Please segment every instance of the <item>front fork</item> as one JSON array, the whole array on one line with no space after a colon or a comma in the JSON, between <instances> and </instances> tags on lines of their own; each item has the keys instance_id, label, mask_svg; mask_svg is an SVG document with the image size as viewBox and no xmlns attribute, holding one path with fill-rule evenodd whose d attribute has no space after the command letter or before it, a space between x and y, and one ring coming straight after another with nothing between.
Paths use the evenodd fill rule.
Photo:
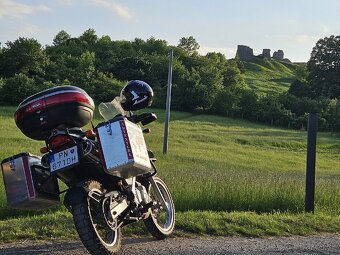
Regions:
<instances>
[{"instance_id":1,"label":"front fork","mask_svg":"<svg viewBox=\"0 0 340 255\"><path fill-rule=\"evenodd\" d=\"M155 181L153 177L154 176L152 176L148 178L148 182L149 181L151 185L154 190L156 196L163 207L163 208L168 210L169 209L165 199L163 195Z\"/></svg>"}]
</instances>

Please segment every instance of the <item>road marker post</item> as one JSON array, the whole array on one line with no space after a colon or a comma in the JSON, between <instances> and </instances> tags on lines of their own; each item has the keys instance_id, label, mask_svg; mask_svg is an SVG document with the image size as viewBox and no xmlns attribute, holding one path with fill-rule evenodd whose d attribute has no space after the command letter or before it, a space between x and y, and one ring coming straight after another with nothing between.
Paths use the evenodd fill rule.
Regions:
<instances>
[{"instance_id":1,"label":"road marker post","mask_svg":"<svg viewBox=\"0 0 340 255\"><path fill-rule=\"evenodd\" d=\"M167 89L166 108L166 113L165 122L164 133L163 152L163 154L167 154L168 150L168 140L169 130L170 112L171 98L172 78L172 71L173 53L173 49L170 49L169 60L168 79Z\"/></svg>"},{"instance_id":2,"label":"road marker post","mask_svg":"<svg viewBox=\"0 0 340 255\"><path fill-rule=\"evenodd\" d=\"M308 125L307 146L307 151L306 174L306 183L305 206L305 212L310 212L314 213L315 207L315 176L316 154L316 149L317 127L317 117L316 113L309 113L308 121Z\"/></svg>"}]
</instances>

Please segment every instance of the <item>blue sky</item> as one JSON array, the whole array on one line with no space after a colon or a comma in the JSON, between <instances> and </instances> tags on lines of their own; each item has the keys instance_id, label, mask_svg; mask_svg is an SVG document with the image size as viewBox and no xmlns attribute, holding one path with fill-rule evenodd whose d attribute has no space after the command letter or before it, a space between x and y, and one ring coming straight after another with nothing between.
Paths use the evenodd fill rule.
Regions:
<instances>
[{"instance_id":1,"label":"blue sky","mask_svg":"<svg viewBox=\"0 0 340 255\"><path fill-rule=\"evenodd\" d=\"M263 48L270 48L272 53L281 48L287 57L293 61L308 61L312 49L318 39L333 35L340 35L340 0L326 0L322 1L310 0L232 0L211 0L207 1L181 0L164 1L160 0L53 0L46 1L38 0L0 0L0 41L3 46L5 42L14 40L20 37L36 38L43 45L51 45L54 37L60 30L66 30L72 37L77 37L90 27L96 30L98 36L108 35L114 40L132 40L137 37L146 40L152 36L158 39L164 39L171 45L177 45L181 37L193 36L199 42L201 55L210 51L223 52L227 58L234 58L238 44L247 45L254 49L254 53L261 53Z\"/></svg>"}]
</instances>

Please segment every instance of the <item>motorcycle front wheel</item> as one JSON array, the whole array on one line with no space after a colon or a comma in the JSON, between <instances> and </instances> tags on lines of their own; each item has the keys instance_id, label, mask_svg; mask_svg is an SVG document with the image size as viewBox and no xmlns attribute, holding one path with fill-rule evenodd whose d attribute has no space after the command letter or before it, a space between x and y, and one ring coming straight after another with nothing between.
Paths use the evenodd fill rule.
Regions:
<instances>
[{"instance_id":1,"label":"motorcycle front wheel","mask_svg":"<svg viewBox=\"0 0 340 255\"><path fill-rule=\"evenodd\" d=\"M99 202L88 196L86 201L72 207L72 211L75 227L83 244L89 252L93 255L112 255L116 254L119 250L121 246L121 229L114 230L109 226L107 221L103 213L103 208ZM97 195L101 195L105 192L100 183L95 181L91 181L87 183L85 188L88 193L93 192L97 194Z\"/></svg>"},{"instance_id":2,"label":"motorcycle front wheel","mask_svg":"<svg viewBox=\"0 0 340 255\"><path fill-rule=\"evenodd\" d=\"M157 196L157 194L154 190L153 186L150 183L149 190L149 194L152 200L156 203L151 209L150 215L144 222L146 227L151 234L156 238L160 240L164 239L170 235L173 231L175 226L175 208L173 200L170 191L164 181L158 177L152 177L155 183L159 189L165 201L166 207L165 209L161 202L161 198Z\"/></svg>"}]
</instances>

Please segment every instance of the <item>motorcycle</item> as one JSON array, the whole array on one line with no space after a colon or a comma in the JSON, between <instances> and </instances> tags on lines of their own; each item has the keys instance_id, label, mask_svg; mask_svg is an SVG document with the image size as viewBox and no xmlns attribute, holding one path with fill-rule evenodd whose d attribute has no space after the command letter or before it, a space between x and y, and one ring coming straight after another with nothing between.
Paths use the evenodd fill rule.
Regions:
<instances>
[{"instance_id":1,"label":"motorcycle","mask_svg":"<svg viewBox=\"0 0 340 255\"><path fill-rule=\"evenodd\" d=\"M91 254L115 254L120 250L122 235L121 230L123 226L143 220L147 229L156 239L163 239L167 237L173 232L175 225L175 208L171 193L165 182L157 176L156 159L152 151L146 148L143 134L150 133L149 129L141 129L139 124L146 125L157 119L154 113L133 114L122 107L122 100L118 97L110 103L102 103L99 107L100 113L106 120L86 132L79 128L83 123L72 126L63 124L53 128L44 128L43 135L23 122L26 113L31 109L38 113L39 123L50 118L51 111L43 116L36 108L39 108L39 100L44 97L44 110L49 102L58 101L58 107L65 107L67 99L73 91L78 97L77 107L84 120L84 98L90 102L87 107L92 103L87 94L75 87L68 86L34 97L34 100L29 100L22 104L26 110L16 112L16 122L19 128L27 135L36 139L44 138L46 146L41 149L43 155L40 162L35 156L26 155L22 165L28 165L31 172L32 182L32 188L35 193L35 197L28 195L28 200L35 201L35 207L40 207L37 201L37 194L54 194L54 199L49 199L48 206L52 201L58 200L60 194L65 192L64 205L72 214L75 227L83 244ZM13 173L13 169L18 167L17 157L3 161L2 165L7 193L10 197L8 189ZM67 189L59 193L57 188L50 188L48 193L41 188L53 179L52 184L57 185L55 180L59 179L66 184ZM65 97L57 100L47 100L45 95L55 97ZM136 92L132 90L135 101L141 101L144 97L136 98ZM65 123L67 112L63 109L63 121L56 121ZM69 116L74 123L78 117ZM6 170L7 164L12 171ZM31 125L35 121L30 119ZM79 101L82 105L79 109Z\"/></svg>"}]
</instances>

